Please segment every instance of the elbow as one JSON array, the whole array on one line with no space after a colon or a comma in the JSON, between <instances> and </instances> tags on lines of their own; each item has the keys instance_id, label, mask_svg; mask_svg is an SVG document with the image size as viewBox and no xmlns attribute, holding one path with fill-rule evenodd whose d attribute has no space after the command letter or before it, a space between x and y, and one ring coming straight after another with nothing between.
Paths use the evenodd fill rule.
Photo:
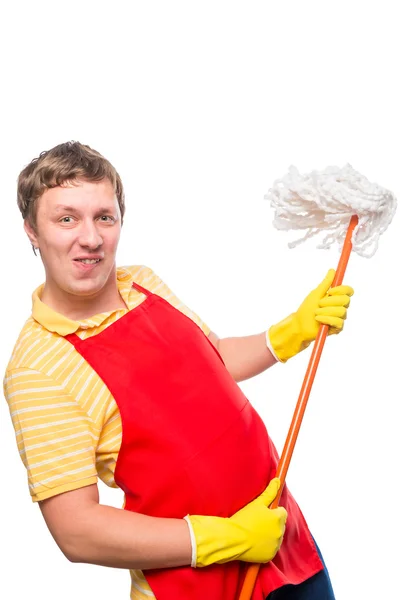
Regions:
<instances>
[{"instance_id":1,"label":"elbow","mask_svg":"<svg viewBox=\"0 0 400 600\"><path fill-rule=\"evenodd\" d=\"M98 492L95 484L53 496L40 502L40 507L50 533L61 551L70 563L84 563L88 562L87 558L90 554L90 549L96 548L95 539L96 526L93 507L98 507Z\"/></svg>"},{"instance_id":2,"label":"elbow","mask_svg":"<svg viewBox=\"0 0 400 600\"><path fill-rule=\"evenodd\" d=\"M74 563L85 563L84 553L82 547L76 539L65 539L61 540L56 540L58 546L63 554L69 562Z\"/></svg>"},{"instance_id":3,"label":"elbow","mask_svg":"<svg viewBox=\"0 0 400 600\"><path fill-rule=\"evenodd\" d=\"M64 555L70 563L85 563L87 562L84 558L83 554L75 547L71 547L62 552Z\"/></svg>"},{"instance_id":4,"label":"elbow","mask_svg":"<svg viewBox=\"0 0 400 600\"><path fill-rule=\"evenodd\" d=\"M86 531L83 531L75 527L51 532L56 543L63 554L70 563L88 563L87 555L89 544L88 536Z\"/></svg>"},{"instance_id":5,"label":"elbow","mask_svg":"<svg viewBox=\"0 0 400 600\"><path fill-rule=\"evenodd\" d=\"M62 552L69 562L74 563L78 563L91 564L95 563L97 555L98 544L96 542L94 533L91 527L86 524L81 524L80 528L76 525L67 532L64 531L64 535L58 540L56 540Z\"/></svg>"}]
</instances>

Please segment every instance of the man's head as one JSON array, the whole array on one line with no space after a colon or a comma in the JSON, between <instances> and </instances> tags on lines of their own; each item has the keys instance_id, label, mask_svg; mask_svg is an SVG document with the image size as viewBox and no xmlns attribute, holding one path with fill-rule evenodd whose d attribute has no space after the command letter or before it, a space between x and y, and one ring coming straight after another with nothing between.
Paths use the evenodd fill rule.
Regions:
<instances>
[{"instance_id":1,"label":"man's head","mask_svg":"<svg viewBox=\"0 0 400 600\"><path fill-rule=\"evenodd\" d=\"M81 180L96 182L107 179L111 182L117 198L120 210L122 223L125 210L125 197L121 178L111 163L95 150L78 142L71 141L56 146L50 150L41 152L38 158L34 158L21 172L18 178L17 203L25 222L29 223L34 231L36 231L36 224L38 201L45 191L72 181Z\"/></svg>"},{"instance_id":2,"label":"man's head","mask_svg":"<svg viewBox=\"0 0 400 600\"><path fill-rule=\"evenodd\" d=\"M24 228L34 248L38 248L46 271L46 296L54 307L76 303L77 297L93 298L98 297L115 285L115 259L125 208L122 182L114 167L98 152L78 142L67 142L41 154L24 168L18 179L18 205L24 219Z\"/></svg>"}]
</instances>

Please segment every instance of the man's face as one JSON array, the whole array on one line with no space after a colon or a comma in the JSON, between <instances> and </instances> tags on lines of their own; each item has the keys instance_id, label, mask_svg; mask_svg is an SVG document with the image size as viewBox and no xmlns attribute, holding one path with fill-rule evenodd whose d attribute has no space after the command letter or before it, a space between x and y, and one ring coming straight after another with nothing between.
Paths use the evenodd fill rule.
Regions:
<instances>
[{"instance_id":1,"label":"man's face","mask_svg":"<svg viewBox=\"0 0 400 600\"><path fill-rule=\"evenodd\" d=\"M105 180L98 182L79 181L64 187L56 187L45 191L38 201L37 212L37 233L33 232L29 225L25 224L25 228L31 240L39 249L46 273L46 289L52 296L60 298L64 294L88 297L98 296L106 285L115 285L115 258L121 230L121 215L117 199L110 181Z\"/></svg>"}]
</instances>

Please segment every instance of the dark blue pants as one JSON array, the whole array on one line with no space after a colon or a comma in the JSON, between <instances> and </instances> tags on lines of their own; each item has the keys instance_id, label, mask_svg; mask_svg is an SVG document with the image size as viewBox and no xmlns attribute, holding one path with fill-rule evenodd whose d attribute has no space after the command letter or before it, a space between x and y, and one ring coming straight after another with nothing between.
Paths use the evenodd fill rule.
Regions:
<instances>
[{"instance_id":1,"label":"dark blue pants","mask_svg":"<svg viewBox=\"0 0 400 600\"><path fill-rule=\"evenodd\" d=\"M320 557L324 565L324 569L299 585L286 585L268 595L267 600L335 600L334 594L329 575L318 546L316 545Z\"/></svg>"}]
</instances>

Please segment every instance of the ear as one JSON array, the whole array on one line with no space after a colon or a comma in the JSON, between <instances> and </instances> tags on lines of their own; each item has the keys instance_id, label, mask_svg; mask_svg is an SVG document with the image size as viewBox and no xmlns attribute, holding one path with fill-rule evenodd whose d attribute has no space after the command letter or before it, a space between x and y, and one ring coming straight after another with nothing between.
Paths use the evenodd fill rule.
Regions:
<instances>
[{"instance_id":1,"label":"ear","mask_svg":"<svg viewBox=\"0 0 400 600\"><path fill-rule=\"evenodd\" d=\"M32 245L36 248L39 246L38 241L37 235L34 230L32 226L27 219L24 222L24 229Z\"/></svg>"}]
</instances>

